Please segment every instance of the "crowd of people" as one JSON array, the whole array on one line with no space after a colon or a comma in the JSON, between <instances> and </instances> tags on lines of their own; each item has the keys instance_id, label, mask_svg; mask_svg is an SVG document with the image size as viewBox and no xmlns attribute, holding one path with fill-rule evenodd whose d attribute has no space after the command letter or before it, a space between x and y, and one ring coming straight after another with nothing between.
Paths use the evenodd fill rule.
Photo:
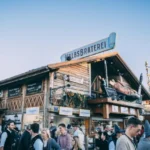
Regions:
<instances>
[{"instance_id":1,"label":"crowd of people","mask_svg":"<svg viewBox=\"0 0 150 150\"><path fill-rule=\"evenodd\" d=\"M50 122L50 128L43 128L40 133L39 135L39 131L40 129L39 124L35 123L32 124L27 126L26 130L20 135L18 131L17 131L15 127L15 123L13 121L9 121L7 124L5 131L1 134L0 143L0 150L83 150L88 149L85 145L85 135L78 124L74 123L67 126L63 123L59 124L57 128L53 123L54 122ZM93 149L94 150L150 150L150 125L148 121L145 121L144 127L142 123L138 118L134 117L133 117L128 120L126 127L126 130L121 129L118 125L114 125L114 129L112 130L111 128L111 130L107 128L103 129L99 126L96 128L95 139L95 143Z\"/></svg>"},{"instance_id":2,"label":"crowd of people","mask_svg":"<svg viewBox=\"0 0 150 150\"><path fill-rule=\"evenodd\" d=\"M95 143L96 145L95 150L150 150L150 125L148 121L146 120L144 126L142 123L138 118L134 117L133 117L129 119L127 123L126 128L125 130L119 128L119 126L115 125L114 128L114 130L110 130L104 129L103 131L99 130L101 129L100 127L95 137Z\"/></svg>"},{"instance_id":3,"label":"crowd of people","mask_svg":"<svg viewBox=\"0 0 150 150\"><path fill-rule=\"evenodd\" d=\"M72 124L67 127L66 126L64 123L59 124L57 129L53 124L53 122L50 122L50 129L46 128L40 129L40 127L38 123L34 123L30 125L28 125L25 131L20 135L18 131L15 130L15 125L14 121L9 121L7 124L6 129L2 132L0 140L0 150L85 150L84 141L84 134L79 128L78 124ZM39 133L40 130L40 134Z\"/></svg>"}]
</instances>

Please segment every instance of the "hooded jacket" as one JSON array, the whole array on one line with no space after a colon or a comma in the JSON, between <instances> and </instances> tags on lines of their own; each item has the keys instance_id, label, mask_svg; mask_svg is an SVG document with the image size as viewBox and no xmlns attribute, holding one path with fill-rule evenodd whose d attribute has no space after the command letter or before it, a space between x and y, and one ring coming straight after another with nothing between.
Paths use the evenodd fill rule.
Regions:
<instances>
[{"instance_id":1,"label":"hooded jacket","mask_svg":"<svg viewBox=\"0 0 150 150\"><path fill-rule=\"evenodd\" d=\"M138 145L138 150L150 150L150 139L147 137L150 137L150 125L148 121L146 119L144 129L145 134L145 138L141 138L141 139Z\"/></svg>"}]
</instances>

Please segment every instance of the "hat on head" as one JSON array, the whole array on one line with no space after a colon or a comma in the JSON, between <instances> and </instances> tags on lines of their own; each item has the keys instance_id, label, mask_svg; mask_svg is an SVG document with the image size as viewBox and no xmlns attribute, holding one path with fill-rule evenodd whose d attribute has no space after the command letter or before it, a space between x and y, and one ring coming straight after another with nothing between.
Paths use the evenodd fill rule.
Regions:
<instances>
[{"instance_id":1,"label":"hat on head","mask_svg":"<svg viewBox=\"0 0 150 150\"><path fill-rule=\"evenodd\" d=\"M121 133L125 131L121 129L120 130L119 125L118 127L115 123L114 130L115 128L115 133Z\"/></svg>"},{"instance_id":2,"label":"hat on head","mask_svg":"<svg viewBox=\"0 0 150 150\"><path fill-rule=\"evenodd\" d=\"M149 137L150 137L150 125L147 119L145 122L145 127L144 125L145 131L144 129L145 133L146 138Z\"/></svg>"},{"instance_id":3,"label":"hat on head","mask_svg":"<svg viewBox=\"0 0 150 150\"><path fill-rule=\"evenodd\" d=\"M67 127L67 129L71 129L71 124L68 124Z\"/></svg>"}]
</instances>

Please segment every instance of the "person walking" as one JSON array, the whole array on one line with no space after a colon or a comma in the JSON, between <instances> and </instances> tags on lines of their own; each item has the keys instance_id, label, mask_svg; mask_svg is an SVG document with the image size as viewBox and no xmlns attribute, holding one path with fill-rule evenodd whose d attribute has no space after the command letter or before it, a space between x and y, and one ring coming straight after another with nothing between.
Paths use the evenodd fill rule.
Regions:
<instances>
[{"instance_id":1,"label":"person walking","mask_svg":"<svg viewBox=\"0 0 150 150\"><path fill-rule=\"evenodd\" d=\"M74 132L73 137L77 137L78 137L80 144L81 147L79 147L80 149L85 150L85 145L84 147L85 141L84 140L84 136L83 132L79 129L79 125L75 123L73 124L72 125L72 126L74 130ZM76 142L78 140L75 138Z\"/></svg>"},{"instance_id":2,"label":"person walking","mask_svg":"<svg viewBox=\"0 0 150 150\"><path fill-rule=\"evenodd\" d=\"M43 131L41 132L44 145L44 146L43 150L53 150L53 149L57 150L61 150L60 147L53 138L51 138L48 128L47 130L46 128L41 130Z\"/></svg>"},{"instance_id":3,"label":"person walking","mask_svg":"<svg viewBox=\"0 0 150 150\"><path fill-rule=\"evenodd\" d=\"M117 150L135 150L137 149L136 144L134 141L134 137L136 137L140 131L142 127L142 122L138 119L134 117L133 117L129 119L127 123L127 127L126 130L125 135L123 135L117 140L116 149Z\"/></svg>"},{"instance_id":4,"label":"person walking","mask_svg":"<svg viewBox=\"0 0 150 150\"><path fill-rule=\"evenodd\" d=\"M31 135L31 125L28 125L26 129L22 135L21 135L18 146L18 150L28 150L30 145Z\"/></svg>"},{"instance_id":5,"label":"person walking","mask_svg":"<svg viewBox=\"0 0 150 150\"><path fill-rule=\"evenodd\" d=\"M60 144L61 150L71 150L72 146L71 138L70 134L67 133L66 125L64 123L60 123L62 124L58 124L60 125L58 126L60 131L60 136L58 136L57 144L58 142L59 146Z\"/></svg>"},{"instance_id":6,"label":"person walking","mask_svg":"<svg viewBox=\"0 0 150 150\"><path fill-rule=\"evenodd\" d=\"M55 126L53 121L50 121L50 127L49 131L50 129L50 134L52 138L56 140L56 136L55 133L57 129L56 126Z\"/></svg>"},{"instance_id":7,"label":"person walking","mask_svg":"<svg viewBox=\"0 0 150 150\"><path fill-rule=\"evenodd\" d=\"M114 132L111 137L112 137L112 139L109 144L109 150L116 150L116 147L117 139L123 135L124 130L120 129L120 127L115 124L114 128Z\"/></svg>"},{"instance_id":8,"label":"person walking","mask_svg":"<svg viewBox=\"0 0 150 150\"><path fill-rule=\"evenodd\" d=\"M39 134L39 124L35 123L34 122L31 126L31 132L32 138L30 142L29 150L43 150L43 142L41 136Z\"/></svg>"},{"instance_id":9,"label":"person walking","mask_svg":"<svg viewBox=\"0 0 150 150\"><path fill-rule=\"evenodd\" d=\"M14 131L15 125L14 121L10 120L7 124L6 129L2 134L1 137L0 146L0 150L12 150L12 147L15 142L15 138L14 134L15 136Z\"/></svg>"},{"instance_id":10,"label":"person walking","mask_svg":"<svg viewBox=\"0 0 150 150\"><path fill-rule=\"evenodd\" d=\"M145 138L141 138L139 143L138 146L138 150L150 150L150 125L148 121L146 119L144 128L145 134Z\"/></svg>"}]
</instances>

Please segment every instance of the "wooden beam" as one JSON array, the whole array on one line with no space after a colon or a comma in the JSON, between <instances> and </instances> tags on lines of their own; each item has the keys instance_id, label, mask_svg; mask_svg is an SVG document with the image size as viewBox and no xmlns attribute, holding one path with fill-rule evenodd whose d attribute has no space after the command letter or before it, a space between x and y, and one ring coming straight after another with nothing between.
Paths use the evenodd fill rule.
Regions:
<instances>
[{"instance_id":1,"label":"wooden beam","mask_svg":"<svg viewBox=\"0 0 150 150\"><path fill-rule=\"evenodd\" d=\"M48 88L49 90L48 86L49 88L48 82L49 84L48 80L49 81L46 77L45 79L45 83L44 81L45 86L43 87L45 87L44 90L44 104L43 108L44 106L43 119L43 127L46 128L48 123L47 120L47 108L46 110L48 103L47 101L49 96L48 93Z\"/></svg>"},{"instance_id":2,"label":"wooden beam","mask_svg":"<svg viewBox=\"0 0 150 150\"><path fill-rule=\"evenodd\" d=\"M99 99L89 100L88 99L88 104L103 104L107 103L108 104L113 104L123 106L127 106L133 108L131 107L136 108L144 108L144 106L140 104L133 103L119 100L119 101L114 100L114 101L110 98L97 98Z\"/></svg>"},{"instance_id":3,"label":"wooden beam","mask_svg":"<svg viewBox=\"0 0 150 150\"><path fill-rule=\"evenodd\" d=\"M140 116L139 109L136 109L137 114L136 112L137 115L137 118L141 117Z\"/></svg>"},{"instance_id":4,"label":"wooden beam","mask_svg":"<svg viewBox=\"0 0 150 150\"><path fill-rule=\"evenodd\" d=\"M103 107L103 118L105 119L109 119L109 104L104 104Z\"/></svg>"},{"instance_id":5,"label":"wooden beam","mask_svg":"<svg viewBox=\"0 0 150 150\"><path fill-rule=\"evenodd\" d=\"M21 130L24 129L24 121L23 123L24 117L24 105L26 93L26 86L24 84L22 87L22 92L23 90L22 95L22 106L21 111L22 115L21 126Z\"/></svg>"}]
</instances>

